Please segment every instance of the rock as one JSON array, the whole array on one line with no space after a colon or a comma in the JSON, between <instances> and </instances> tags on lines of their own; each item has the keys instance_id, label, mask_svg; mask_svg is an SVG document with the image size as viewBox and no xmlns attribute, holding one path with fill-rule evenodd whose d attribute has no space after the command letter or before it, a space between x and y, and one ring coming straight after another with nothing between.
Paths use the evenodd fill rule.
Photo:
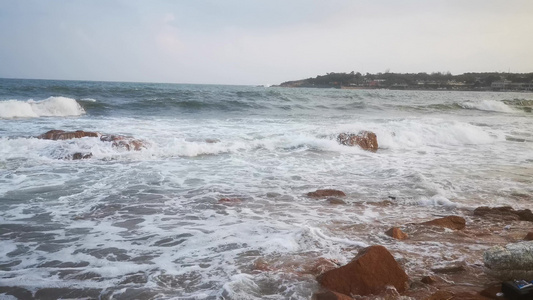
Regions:
<instances>
[{"instance_id":1,"label":"rock","mask_svg":"<svg viewBox=\"0 0 533 300\"><path fill-rule=\"evenodd\" d=\"M408 276L385 247L377 245L368 247L360 251L356 257L351 262L344 266L329 271L317 277L317 281L324 287L332 291L347 295L361 295L378 294L384 290L387 286L394 286L398 292L403 292L407 289Z\"/></svg>"},{"instance_id":2,"label":"rock","mask_svg":"<svg viewBox=\"0 0 533 300\"><path fill-rule=\"evenodd\" d=\"M353 298L343 294L330 291L325 291L327 292L316 293L313 295L312 300L353 300Z\"/></svg>"},{"instance_id":3,"label":"rock","mask_svg":"<svg viewBox=\"0 0 533 300\"><path fill-rule=\"evenodd\" d=\"M128 136L114 135L104 135L100 137L100 140L106 142L112 142L112 146L117 148L121 148L126 150L128 151L132 150L139 151L143 148L146 148L145 142L141 140Z\"/></svg>"},{"instance_id":4,"label":"rock","mask_svg":"<svg viewBox=\"0 0 533 300\"><path fill-rule=\"evenodd\" d=\"M464 229L465 227L466 222L464 218L457 216L449 216L445 217L429 221L421 223L421 225L424 225L437 226L451 229L458 230Z\"/></svg>"},{"instance_id":5,"label":"rock","mask_svg":"<svg viewBox=\"0 0 533 300\"><path fill-rule=\"evenodd\" d=\"M532 232L528 232L526 236L524 238L525 241L532 241L533 239L533 230Z\"/></svg>"},{"instance_id":6,"label":"rock","mask_svg":"<svg viewBox=\"0 0 533 300\"><path fill-rule=\"evenodd\" d=\"M496 246L488 250L484 254L484 263L487 268L487 273L498 278L503 281L520 278L528 281L533 280L533 241L523 241L521 242L508 244L503 247L501 246Z\"/></svg>"},{"instance_id":7,"label":"rock","mask_svg":"<svg viewBox=\"0 0 533 300\"><path fill-rule=\"evenodd\" d=\"M493 207L482 206L475 209L473 215L493 218L500 219L504 221L510 221L519 220L533 222L533 214L530 209L518 210L514 210L511 206Z\"/></svg>"},{"instance_id":8,"label":"rock","mask_svg":"<svg viewBox=\"0 0 533 300\"><path fill-rule=\"evenodd\" d=\"M344 200L337 198L332 197L327 199L328 203L335 205L344 205L347 203Z\"/></svg>"},{"instance_id":9,"label":"rock","mask_svg":"<svg viewBox=\"0 0 533 300\"><path fill-rule=\"evenodd\" d=\"M435 277L431 276L426 276L421 279L421 281L422 283L431 285L432 284L433 284L437 282L437 279Z\"/></svg>"},{"instance_id":10,"label":"rock","mask_svg":"<svg viewBox=\"0 0 533 300\"><path fill-rule=\"evenodd\" d=\"M387 234L389 236L399 240L403 240L408 238L408 235L402 231L402 230L397 227L394 227L385 232L385 234Z\"/></svg>"},{"instance_id":11,"label":"rock","mask_svg":"<svg viewBox=\"0 0 533 300\"><path fill-rule=\"evenodd\" d=\"M89 153L85 154L77 152L72 155L72 160L76 160L87 159L92 157L92 153Z\"/></svg>"},{"instance_id":12,"label":"rock","mask_svg":"<svg viewBox=\"0 0 533 300\"><path fill-rule=\"evenodd\" d=\"M453 293L446 291L440 291L440 290L436 292L429 297L424 300L444 300L453 299L454 295Z\"/></svg>"},{"instance_id":13,"label":"rock","mask_svg":"<svg viewBox=\"0 0 533 300\"><path fill-rule=\"evenodd\" d=\"M310 192L306 195L309 197L315 198L332 197L343 197L347 195L343 192L339 190L329 189L320 189L322 190L317 190L314 192Z\"/></svg>"},{"instance_id":14,"label":"rock","mask_svg":"<svg viewBox=\"0 0 533 300\"><path fill-rule=\"evenodd\" d=\"M79 131L72 132L68 132L61 130L51 130L37 137L37 138L41 139L54 140L64 140L77 138L90 137L98 137L100 134L96 132L87 132L79 130Z\"/></svg>"},{"instance_id":15,"label":"rock","mask_svg":"<svg viewBox=\"0 0 533 300\"><path fill-rule=\"evenodd\" d=\"M357 134L345 133L338 134L337 140L340 144L348 146L353 146L357 145L363 149L374 152L378 151L378 144L376 134L372 132L368 131L361 131Z\"/></svg>"}]
</instances>

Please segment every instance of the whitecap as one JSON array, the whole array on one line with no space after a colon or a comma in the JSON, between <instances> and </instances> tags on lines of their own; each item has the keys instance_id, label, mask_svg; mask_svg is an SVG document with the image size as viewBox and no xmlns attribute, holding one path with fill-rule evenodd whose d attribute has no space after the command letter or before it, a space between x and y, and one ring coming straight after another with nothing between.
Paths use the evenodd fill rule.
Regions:
<instances>
[{"instance_id":1,"label":"whitecap","mask_svg":"<svg viewBox=\"0 0 533 300\"><path fill-rule=\"evenodd\" d=\"M51 97L40 101L29 100L25 101L15 100L10 100L0 101L0 118L6 119L19 118L55 117L70 116L79 116L85 114L85 110L74 99L65 97Z\"/></svg>"}]
</instances>

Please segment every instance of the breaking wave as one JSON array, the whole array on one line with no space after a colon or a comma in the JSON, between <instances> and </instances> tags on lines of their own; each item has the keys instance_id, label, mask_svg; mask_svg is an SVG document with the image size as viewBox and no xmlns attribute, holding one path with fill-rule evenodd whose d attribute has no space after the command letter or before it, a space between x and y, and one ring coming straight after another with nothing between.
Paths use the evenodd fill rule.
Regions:
<instances>
[{"instance_id":1,"label":"breaking wave","mask_svg":"<svg viewBox=\"0 0 533 300\"><path fill-rule=\"evenodd\" d=\"M6 119L19 118L55 117L70 116L79 116L85 114L85 111L76 100L65 97L50 97L42 101L26 100L28 101L12 100L0 101L0 118Z\"/></svg>"},{"instance_id":2,"label":"breaking wave","mask_svg":"<svg viewBox=\"0 0 533 300\"><path fill-rule=\"evenodd\" d=\"M483 100L479 102L473 102L469 101L459 104L462 108L469 109L498 112L511 113L515 112L516 111L504 103L499 101L489 100Z\"/></svg>"}]
</instances>

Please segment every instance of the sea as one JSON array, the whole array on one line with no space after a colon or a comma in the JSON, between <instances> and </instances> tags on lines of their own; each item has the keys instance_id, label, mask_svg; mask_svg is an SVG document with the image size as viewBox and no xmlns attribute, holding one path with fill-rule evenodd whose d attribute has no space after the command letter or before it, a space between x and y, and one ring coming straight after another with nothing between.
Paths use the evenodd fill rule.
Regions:
<instances>
[{"instance_id":1,"label":"sea","mask_svg":"<svg viewBox=\"0 0 533 300\"><path fill-rule=\"evenodd\" d=\"M315 278L325 261L341 265L350 261L362 247L378 244L387 246L404 265L408 274L423 264L433 264L445 255L438 251L452 251L444 242L400 244L383 233L389 228L486 206L510 205L517 209L531 208L533 199L533 93L496 92L314 89L250 86L0 79L0 298L156 299L309 299L319 288ZM61 141L36 138L49 130L89 131L107 135L131 136L144 144L138 152L92 136ZM379 149L375 153L337 143L338 134L371 131L377 135ZM307 193L320 189L342 190L347 196L336 199L309 198ZM86 159L72 160L74 153L92 154ZM417 260L403 253L413 253L425 259Z\"/></svg>"}]
</instances>

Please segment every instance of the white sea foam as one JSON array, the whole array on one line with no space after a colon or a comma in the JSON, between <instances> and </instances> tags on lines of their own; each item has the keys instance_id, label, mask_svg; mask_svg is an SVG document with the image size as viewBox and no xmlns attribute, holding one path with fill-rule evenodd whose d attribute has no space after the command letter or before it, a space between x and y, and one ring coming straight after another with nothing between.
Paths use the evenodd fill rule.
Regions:
<instances>
[{"instance_id":1,"label":"white sea foam","mask_svg":"<svg viewBox=\"0 0 533 300\"><path fill-rule=\"evenodd\" d=\"M498 112L511 113L516 112L516 111L504 103L500 101L492 100L480 100L482 101L475 102L469 101L458 104L462 107L466 109L474 109L478 110Z\"/></svg>"},{"instance_id":2,"label":"white sea foam","mask_svg":"<svg viewBox=\"0 0 533 300\"><path fill-rule=\"evenodd\" d=\"M50 97L41 101L27 100L29 101L12 100L0 101L0 118L6 119L19 118L27 118L46 117L79 116L85 114L85 110L73 99L65 97Z\"/></svg>"}]
</instances>

